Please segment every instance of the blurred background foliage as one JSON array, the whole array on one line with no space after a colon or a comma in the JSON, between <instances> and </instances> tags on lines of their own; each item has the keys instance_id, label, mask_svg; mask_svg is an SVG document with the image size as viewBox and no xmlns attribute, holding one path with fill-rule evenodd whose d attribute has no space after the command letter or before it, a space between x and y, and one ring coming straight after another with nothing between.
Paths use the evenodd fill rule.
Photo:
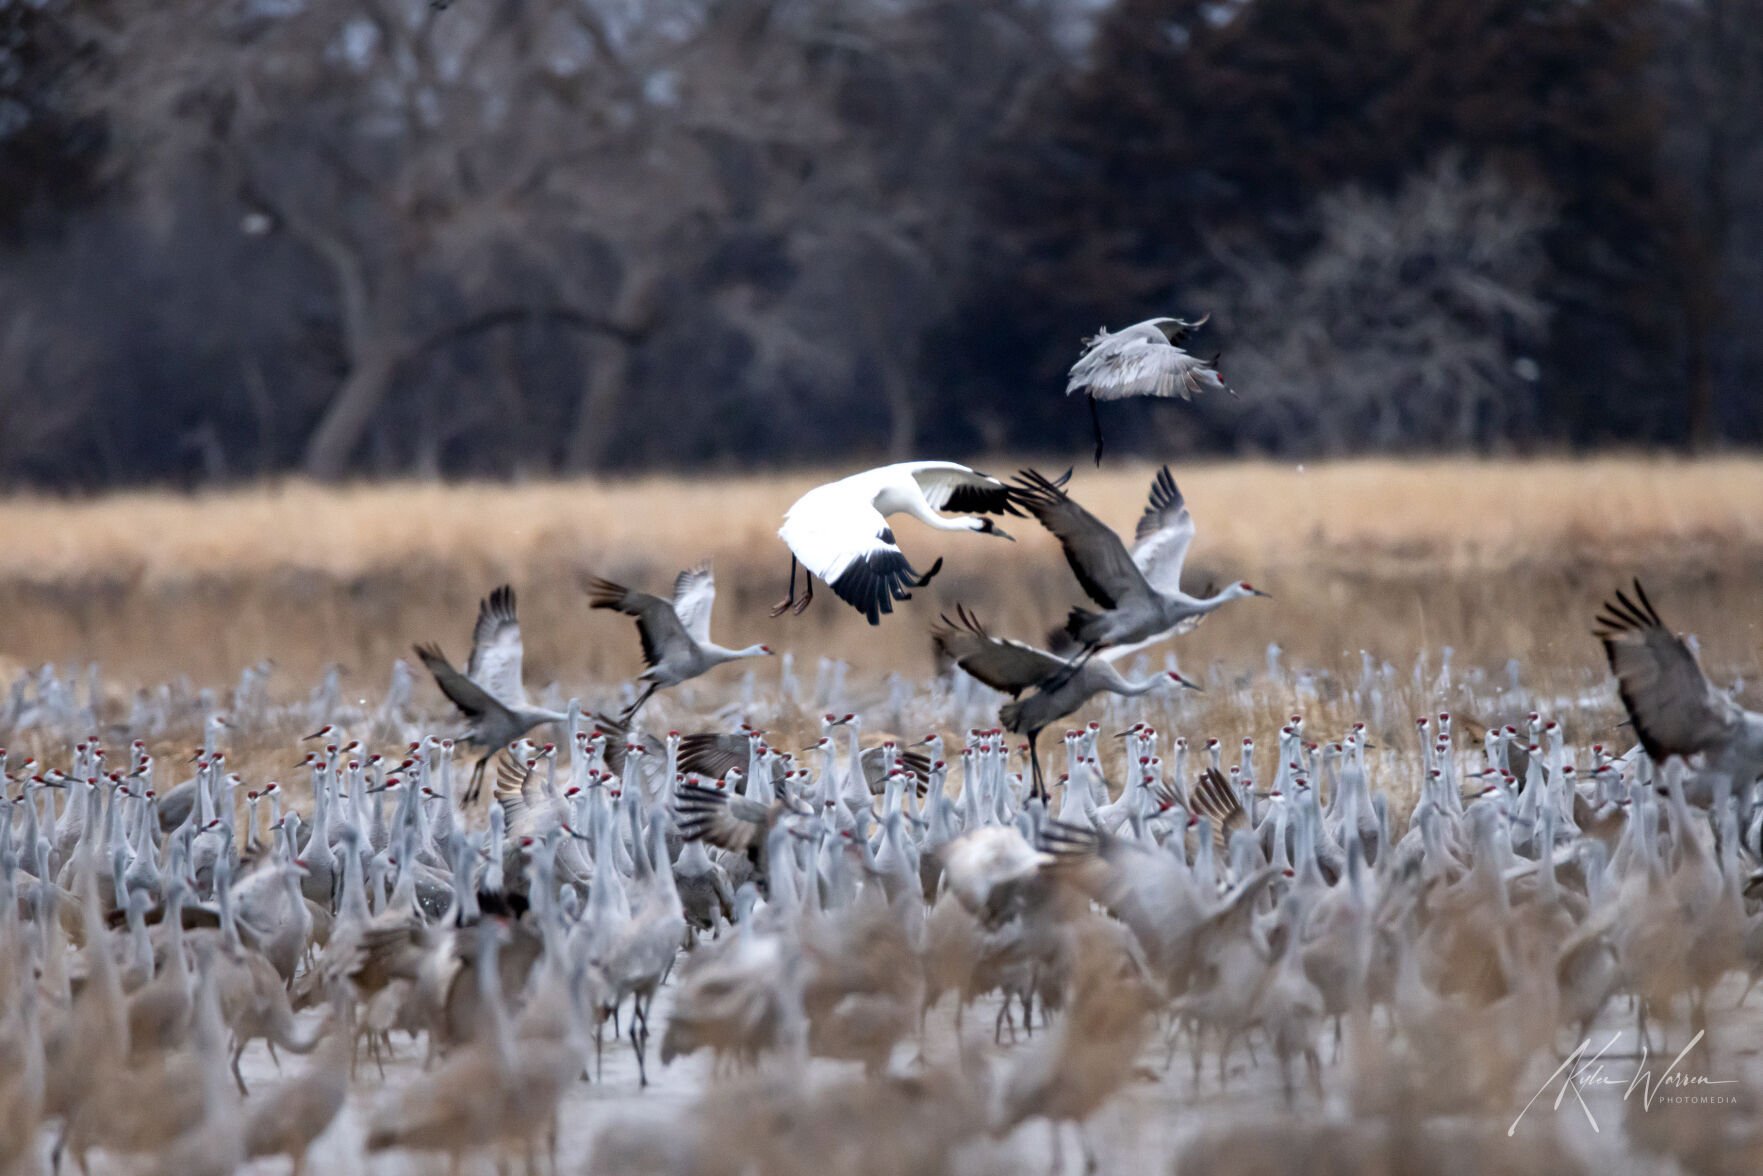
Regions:
<instances>
[{"instance_id":1,"label":"blurred background foliage","mask_svg":"<svg viewBox=\"0 0 1763 1176\"><path fill-rule=\"evenodd\" d=\"M1110 439L1124 452L1304 454L1757 444L1763 425L1763 3L1735 0L452 0L0 0L0 483L54 487L227 482L292 471L318 477L487 476L787 465L898 456L1070 452L1088 422L1060 392L1082 336L1160 313L1214 316L1197 340L1241 393L1193 406L1111 405Z\"/></svg>"}]
</instances>

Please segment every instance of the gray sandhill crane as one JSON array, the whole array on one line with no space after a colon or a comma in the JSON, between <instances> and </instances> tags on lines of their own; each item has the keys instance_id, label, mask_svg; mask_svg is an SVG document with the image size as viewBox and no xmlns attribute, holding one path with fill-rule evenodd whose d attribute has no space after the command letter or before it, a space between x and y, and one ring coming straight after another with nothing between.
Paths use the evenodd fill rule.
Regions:
<instances>
[{"instance_id":1,"label":"gray sandhill crane","mask_svg":"<svg viewBox=\"0 0 1763 1176\"><path fill-rule=\"evenodd\" d=\"M1216 357L1210 362L1190 354L1179 345L1210 318L1209 314L1194 322L1168 317L1153 318L1110 333L1105 327L1083 342L1086 350L1070 370L1066 393L1084 392L1089 403L1095 435L1094 461L1099 466L1103 450L1103 437L1097 401L1143 396L1191 400L1196 393L1221 390L1235 395L1215 369Z\"/></svg>"},{"instance_id":2,"label":"gray sandhill crane","mask_svg":"<svg viewBox=\"0 0 1763 1176\"><path fill-rule=\"evenodd\" d=\"M910 599L910 589L927 585L942 567L941 557L922 575L907 561L886 518L903 513L942 531L967 531L1011 539L988 515L1019 512L1012 507L1010 490L999 480L952 462L916 461L878 467L811 489L791 506L778 533L792 553L788 596L771 611L775 617L790 609L799 614L811 603L816 576L876 626L896 601ZM798 562L806 571L804 594L798 599L795 586Z\"/></svg>"},{"instance_id":3,"label":"gray sandhill crane","mask_svg":"<svg viewBox=\"0 0 1763 1176\"><path fill-rule=\"evenodd\" d=\"M352 1005L342 989L333 999L334 1016L311 1065L302 1074L285 1082L248 1106L249 1113L245 1133L245 1151L249 1160L279 1154L292 1158L292 1176L299 1176L306 1171L306 1154L315 1140L326 1131L341 1110L348 1093L354 1031L350 1021Z\"/></svg>"},{"instance_id":4,"label":"gray sandhill crane","mask_svg":"<svg viewBox=\"0 0 1763 1176\"><path fill-rule=\"evenodd\" d=\"M731 793L718 784L714 789L687 782L680 786L675 796L675 813L680 834L685 841L702 840L732 853L747 854L760 878L766 877L768 863L765 858L770 833L779 821L790 815L806 816L812 813L807 806L786 793L769 806Z\"/></svg>"},{"instance_id":5,"label":"gray sandhill crane","mask_svg":"<svg viewBox=\"0 0 1763 1176\"><path fill-rule=\"evenodd\" d=\"M679 573L671 600L625 587L602 577L590 577L586 585L592 609L612 609L636 619L646 668L639 678L647 684L642 694L619 716L626 724L658 689L674 686L697 677L718 666L748 657L772 655L773 650L766 644L754 644L739 649L720 646L710 639L710 620L716 592L714 575L708 563Z\"/></svg>"},{"instance_id":6,"label":"gray sandhill crane","mask_svg":"<svg viewBox=\"0 0 1763 1176\"><path fill-rule=\"evenodd\" d=\"M1619 590L1597 618L1599 628L1593 632L1603 643L1622 698L1645 752L1661 765L1672 756L1703 755L1706 775L1730 780L1734 792L1747 806L1751 786L1763 772L1763 714L1745 710L1711 684L1685 641L1668 630L1636 578L1633 600Z\"/></svg>"},{"instance_id":7,"label":"gray sandhill crane","mask_svg":"<svg viewBox=\"0 0 1763 1176\"><path fill-rule=\"evenodd\" d=\"M1027 734L1036 793L1045 800L1046 792L1038 755L1038 736L1045 727L1077 710L1094 695L1105 692L1128 696L1141 696L1161 687L1176 686L1197 690L1201 688L1172 670L1136 682L1125 678L1108 662L1064 659L1023 643L990 636L973 613L958 605L956 621L943 615L941 625L932 629L936 646L965 672L987 685L1010 694L1015 700L1002 706L998 720L1009 731ZM1025 699L1019 696L1032 688L1035 692Z\"/></svg>"},{"instance_id":8,"label":"gray sandhill crane","mask_svg":"<svg viewBox=\"0 0 1763 1176\"><path fill-rule=\"evenodd\" d=\"M415 652L448 698L470 722L462 741L484 751L476 763L464 799L469 805L480 795L486 767L495 753L540 724L567 721L567 714L529 704L522 678L523 648L513 589L503 584L481 602L467 672L461 675L435 644L415 646Z\"/></svg>"},{"instance_id":9,"label":"gray sandhill crane","mask_svg":"<svg viewBox=\"0 0 1763 1176\"><path fill-rule=\"evenodd\" d=\"M1066 633L1083 648L1082 660L1103 646L1142 648L1173 634L1179 627L1232 601L1269 595L1240 580L1211 596L1200 599L1181 591L1181 571L1195 532L1192 516L1166 465L1153 480L1146 507L1136 528L1134 548L1130 554L1118 535L1067 495L1062 485L1031 469L1021 471L1011 491L1013 501L1034 516L1059 540L1068 563L1085 593L1106 611L1099 613L1074 607L1065 625Z\"/></svg>"}]
</instances>

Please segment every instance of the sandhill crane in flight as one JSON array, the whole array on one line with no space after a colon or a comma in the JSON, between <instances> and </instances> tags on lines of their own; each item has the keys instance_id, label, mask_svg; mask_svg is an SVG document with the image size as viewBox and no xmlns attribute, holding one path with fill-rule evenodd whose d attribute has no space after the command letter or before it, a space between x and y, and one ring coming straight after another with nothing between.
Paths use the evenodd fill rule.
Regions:
<instances>
[{"instance_id":1,"label":"sandhill crane in flight","mask_svg":"<svg viewBox=\"0 0 1763 1176\"><path fill-rule=\"evenodd\" d=\"M1064 659L1021 642L990 636L972 612L958 605L956 621L944 615L932 633L938 649L970 675L987 685L1010 694L1015 700L1000 708L1000 723L1011 732L1027 734L1036 795L1047 798L1038 752L1038 736L1046 726L1076 711L1095 694L1106 692L1127 696L1141 696L1161 687L1177 686L1197 690L1201 688L1172 670L1136 682L1125 678L1108 662ZM1030 688L1036 691L1026 699L1019 697Z\"/></svg>"},{"instance_id":2,"label":"sandhill crane in flight","mask_svg":"<svg viewBox=\"0 0 1763 1176\"><path fill-rule=\"evenodd\" d=\"M463 800L472 804L480 793L486 766L495 753L539 724L568 720L564 713L530 705L522 679L523 647L513 588L503 584L482 600L473 634L473 646L465 674L459 672L435 644L415 646L415 652L434 677L440 689L471 723L462 738L466 744L483 749Z\"/></svg>"},{"instance_id":3,"label":"sandhill crane in flight","mask_svg":"<svg viewBox=\"0 0 1763 1176\"><path fill-rule=\"evenodd\" d=\"M1619 590L1597 618L1599 628L1593 632L1603 643L1623 701L1645 752L1659 764L1673 756L1703 755L1706 775L1730 780L1734 792L1748 812L1751 787L1763 771L1763 713L1747 711L1710 683L1685 641L1668 630L1636 578L1633 600Z\"/></svg>"},{"instance_id":4,"label":"sandhill crane in flight","mask_svg":"<svg viewBox=\"0 0 1763 1176\"><path fill-rule=\"evenodd\" d=\"M1192 516L1166 465L1153 480L1130 555L1118 535L1067 495L1062 486L1031 469L1020 472L1012 489L1013 501L1039 520L1060 542L1068 563L1086 594L1106 611L1099 613L1074 607L1065 626L1065 634L1082 648L1079 663L1104 646L1119 648L1118 656L1155 643L1230 601L1269 595L1240 580L1207 597L1193 597L1180 589L1181 572L1196 530Z\"/></svg>"},{"instance_id":5,"label":"sandhill crane in flight","mask_svg":"<svg viewBox=\"0 0 1763 1176\"><path fill-rule=\"evenodd\" d=\"M882 614L893 612L893 601L910 599L910 589L927 585L943 566L941 557L922 576L908 562L886 520L891 515L905 513L940 531L968 531L1011 539L988 515L1001 513L1020 514L1011 505L1011 492L1003 482L953 462L920 461L881 466L811 489L791 506L778 533L792 553L788 596L771 611L775 617L790 609L799 614L812 601L814 576L826 582L836 594L877 625ZM805 592L798 600L795 587L798 561L807 572ZM953 516L941 513L944 509L961 513Z\"/></svg>"},{"instance_id":6,"label":"sandhill crane in flight","mask_svg":"<svg viewBox=\"0 0 1763 1176\"><path fill-rule=\"evenodd\" d=\"M1113 333L1101 327L1095 336L1083 340L1086 350L1070 370L1066 393L1084 392L1089 403L1095 435L1094 461L1099 466L1103 450L1103 437L1097 401L1139 396L1178 397L1188 401L1198 392L1220 390L1234 394L1215 369L1214 363L1191 355L1179 345L1210 318L1209 314L1194 322L1168 317L1151 318Z\"/></svg>"},{"instance_id":7,"label":"sandhill crane in flight","mask_svg":"<svg viewBox=\"0 0 1763 1176\"><path fill-rule=\"evenodd\" d=\"M592 577L586 584L592 609L611 609L636 618L646 667L639 679L647 683L645 690L619 717L627 723L656 690L686 682L722 664L749 657L772 655L769 645L757 644L738 649L719 646L710 639L710 620L716 592L714 574L707 563L680 573L676 578L672 600L631 589L600 577Z\"/></svg>"}]
</instances>

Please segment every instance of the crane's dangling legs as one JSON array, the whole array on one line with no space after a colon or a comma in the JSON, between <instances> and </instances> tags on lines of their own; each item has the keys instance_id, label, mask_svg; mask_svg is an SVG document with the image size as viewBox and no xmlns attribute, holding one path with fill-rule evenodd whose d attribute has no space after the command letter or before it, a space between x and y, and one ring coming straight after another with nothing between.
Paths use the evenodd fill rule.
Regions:
<instances>
[{"instance_id":1,"label":"crane's dangling legs","mask_svg":"<svg viewBox=\"0 0 1763 1176\"><path fill-rule=\"evenodd\" d=\"M643 693L627 708L620 714L621 721L628 723L648 700L660 687L660 683L651 680L647 685Z\"/></svg>"},{"instance_id":2,"label":"crane's dangling legs","mask_svg":"<svg viewBox=\"0 0 1763 1176\"><path fill-rule=\"evenodd\" d=\"M798 601L796 594L796 575L798 563L797 557L792 553L788 592L785 599L771 608L770 613L773 618L780 616L786 611L790 611L799 616L813 600L813 574L805 568L803 570L805 585L804 593Z\"/></svg>"},{"instance_id":3,"label":"crane's dangling legs","mask_svg":"<svg viewBox=\"0 0 1763 1176\"><path fill-rule=\"evenodd\" d=\"M1099 467L1103 453L1104 441L1101 421L1097 402L1094 396L1086 394L1089 405L1095 437L1094 461L1096 466Z\"/></svg>"},{"instance_id":4,"label":"crane's dangling legs","mask_svg":"<svg viewBox=\"0 0 1763 1176\"><path fill-rule=\"evenodd\" d=\"M1041 766L1038 757L1038 740L1040 733L1040 729L1029 732L1029 748L1031 760L1032 778L1031 799L1040 799L1044 804L1048 800Z\"/></svg>"},{"instance_id":5,"label":"crane's dangling legs","mask_svg":"<svg viewBox=\"0 0 1763 1176\"><path fill-rule=\"evenodd\" d=\"M474 767L468 787L462 799L465 805L474 805L481 794L487 766L493 754L493 750L479 759Z\"/></svg>"}]
</instances>

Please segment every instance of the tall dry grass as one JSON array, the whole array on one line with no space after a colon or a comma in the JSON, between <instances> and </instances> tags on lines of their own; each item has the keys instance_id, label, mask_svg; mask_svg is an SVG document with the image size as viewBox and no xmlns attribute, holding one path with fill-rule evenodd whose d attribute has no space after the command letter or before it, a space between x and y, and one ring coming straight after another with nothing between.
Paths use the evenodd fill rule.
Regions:
<instances>
[{"instance_id":1,"label":"tall dry grass","mask_svg":"<svg viewBox=\"0 0 1763 1176\"><path fill-rule=\"evenodd\" d=\"M0 501L0 664L99 660L112 677L146 683L181 673L216 683L262 657L276 660L284 686L305 685L328 663L345 664L364 688L379 689L386 665L414 641L435 638L463 657L475 598L505 579L520 588L531 675L579 683L631 674L639 665L628 621L586 609L576 579L587 568L663 590L678 567L713 557L719 570L718 636L735 645L760 639L803 656L843 655L865 669L928 669L927 627L939 610L966 601L1002 633L1035 638L1081 597L1050 540L1031 520L1009 524L1020 543L937 534L903 523L900 540L921 567L943 553L945 574L875 631L826 593L805 617L769 620L763 607L782 593L788 557L773 533L784 509L818 475L797 473L732 479L652 478L511 485L395 484L336 488L290 483L195 495L138 492L77 501L25 495ZM1599 597L1634 573L1646 577L1674 623L1704 634L1714 659L1742 672L1757 666L1763 565L1763 460L1615 457L1586 461L1358 461L1299 466L1260 462L1179 466L1174 470L1198 522L1191 580L1249 578L1277 597L1229 608L1177 646L1185 662L1259 665L1270 641L1312 665L1356 664L1359 649L1396 660L1449 644L1462 660L1497 666L1508 659L1591 668L1599 653L1585 632ZM1116 528L1131 532L1153 467L1125 465L1075 472L1072 494Z\"/></svg>"}]
</instances>

